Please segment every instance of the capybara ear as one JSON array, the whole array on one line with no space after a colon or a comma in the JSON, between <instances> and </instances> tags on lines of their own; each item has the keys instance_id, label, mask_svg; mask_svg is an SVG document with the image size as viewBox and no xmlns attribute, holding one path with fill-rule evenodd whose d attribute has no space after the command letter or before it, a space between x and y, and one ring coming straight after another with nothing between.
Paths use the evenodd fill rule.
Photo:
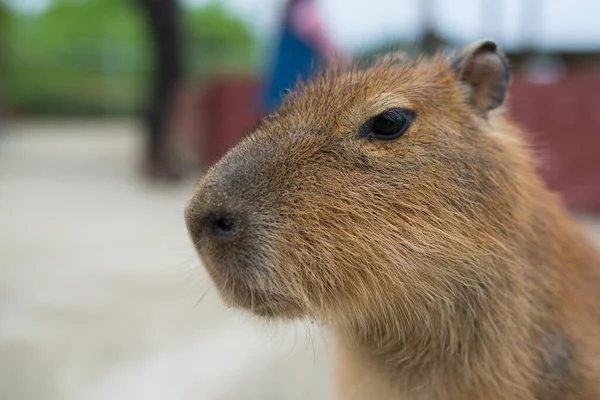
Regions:
<instances>
[{"instance_id":1,"label":"capybara ear","mask_svg":"<svg viewBox=\"0 0 600 400\"><path fill-rule=\"evenodd\" d=\"M469 100L472 105L478 114L484 116L487 112L500 106L504 101L509 84L510 76L510 72L508 63L506 59L495 43L491 41L480 41L467 46L451 59L451 65L461 82L465 84L469 91Z\"/></svg>"}]
</instances>

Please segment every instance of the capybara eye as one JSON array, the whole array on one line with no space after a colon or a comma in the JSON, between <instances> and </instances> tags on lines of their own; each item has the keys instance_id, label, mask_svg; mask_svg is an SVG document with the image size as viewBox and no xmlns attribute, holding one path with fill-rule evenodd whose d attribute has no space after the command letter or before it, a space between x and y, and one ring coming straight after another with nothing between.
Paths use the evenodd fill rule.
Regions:
<instances>
[{"instance_id":1,"label":"capybara eye","mask_svg":"<svg viewBox=\"0 0 600 400\"><path fill-rule=\"evenodd\" d=\"M383 140L390 140L398 138L405 133L414 118L414 112L399 108L395 108L386 111L383 113L373 118L370 122L366 124L368 129L365 129L366 133L369 138Z\"/></svg>"}]
</instances>

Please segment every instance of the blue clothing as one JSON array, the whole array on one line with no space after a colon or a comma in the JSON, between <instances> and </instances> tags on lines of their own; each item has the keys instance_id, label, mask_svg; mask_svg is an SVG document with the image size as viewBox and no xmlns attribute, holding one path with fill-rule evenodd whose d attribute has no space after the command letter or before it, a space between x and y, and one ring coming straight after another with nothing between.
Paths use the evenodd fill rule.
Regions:
<instances>
[{"instance_id":1,"label":"blue clothing","mask_svg":"<svg viewBox=\"0 0 600 400\"><path fill-rule=\"evenodd\" d=\"M286 94L289 89L293 89L294 85L299 77L305 79L312 74L319 65L320 59L318 52L308 43L296 34L290 27L286 25L283 30L276 52L273 66L269 78L266 83L265 92L263 98L263 105L267 112L274 111L281 103L282 97Z\"/></svg>"}]
</instances>

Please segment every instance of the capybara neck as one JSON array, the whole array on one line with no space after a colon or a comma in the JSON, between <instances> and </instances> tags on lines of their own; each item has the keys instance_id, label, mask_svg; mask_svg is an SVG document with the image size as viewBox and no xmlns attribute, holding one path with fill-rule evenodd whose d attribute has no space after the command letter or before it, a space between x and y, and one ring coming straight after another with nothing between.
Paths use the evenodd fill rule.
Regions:
<instances>
[{"instance_id":1,"label":"capybara neck","mask_svg":"<svg viewBox=\"0 0 600 400\"><path fill-rule=\"evenodd\" d=\"M433 260L419 268L449 268L463 271L456 279L460 281L460 291L455 283L448 283L447 291L423 293L413 284L403 295L396 297L391 293L374 300L368 309L355 309L345 316L331 315L331 323L341 346L361 363L369 365L393 384L399 396L422 391L439 399L484 398L513 399L554 399L557 393L586 393L585 384L589 366L578 349L578 337L597 334L599 302L594 287L587 279L599 284L597 252L565 213L555 197L543 192L533 192L531 214L523 216L522 225L515 226L515 240L499 242L494 253L467 259L476 254L467 254L455 264ZM473 275L464 274L465 268L470 261ZM478 397L487 392L491 397Z\"/></svg>"}]
</instances>

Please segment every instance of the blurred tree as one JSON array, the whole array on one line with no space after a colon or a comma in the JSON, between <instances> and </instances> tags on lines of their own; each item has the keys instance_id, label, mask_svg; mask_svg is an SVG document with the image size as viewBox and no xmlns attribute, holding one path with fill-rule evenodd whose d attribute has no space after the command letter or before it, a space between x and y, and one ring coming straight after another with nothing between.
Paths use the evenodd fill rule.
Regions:
<instances>
[{"instance_id":1,"label":"blurred tree","mask_svg":"<svg viewBox=\"0 0 600 400\"><path fill-rule=\"evenodd\" d=\"M134 8L121 0L55 0L43 14L19 14L8 37L11 54L9 69L11 87L9 94L17 107L29 112L88 113L105 113L130 108L132 104L138 101L142 81L138 75L145 73L141 67L145 55L144 34L139 17Z\"/></svg>"},{"instance_id":2,"label":"blurred tree","mask_svg":"<svg viewBox=\"0 0 600 400\"><path fill-rule=\"evenodd\" d=\"M115 0L53 0L44 12L37 14L16 13L8 28L6 44L11 55L7 62L6 96L13 107L31 113L90 114L130 113L138 109L144 97L150 67L148 63L149 39L139 10L131 1ZM190 72L204 76L224 71L254 71L256 63L255 41L244 23L215 3L202 7L185 9L184 15L187 57L190 62Z\"/></svg>"},{"instance_id":3,"label":"blurred tree","mask_svg":"<svg viewBox=\"0 0 600 400\"><path fill-rule=\"evenodd\" d=\"M435 53L439 48L444 46L447 43L437 31L434 15L434 2L431 0L422 0L419 2L421 17L420 30L421 36L419 40L420 51L429 54Z\"/></svg>"},{"instance_id":4,"label":"blurred tree","mask_svg":"<svg viewBox=\"0 0 600 400\"><path fill-rule=\"evenodd\" d=\"M11 14L9 8L0 1L0 113L2 112L3 100L3 85L5 78L4 74L5 70L6 46L5 46L7 26L9 25L11 18Z\"/></svg>"},{"instance_id":5,"label":"blurred tree","mask_svg":"<svg viewBox=\"0 0 600 400\"><path fill-rule=\"evenodd\" d=\"M187 50L190 60L192 71L198 74L208 74L228 72L238 73L247 71L256 72L257 64L257 44L249 29L243 21L229 13L221 4L214 2L203 7L187 9L184 16L184 27L186 34Z\"/></svg>"}]
</instances>

